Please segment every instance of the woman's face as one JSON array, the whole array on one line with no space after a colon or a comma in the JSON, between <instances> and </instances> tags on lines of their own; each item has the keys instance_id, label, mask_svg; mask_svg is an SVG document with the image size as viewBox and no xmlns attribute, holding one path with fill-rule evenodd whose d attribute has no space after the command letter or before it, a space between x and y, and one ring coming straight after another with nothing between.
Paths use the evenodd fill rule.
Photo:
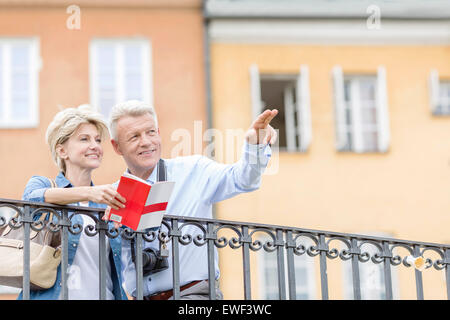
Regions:
<instances>
[{"instance_id":1,"label":"woman's face","mask_svg":"<svg viewBox=\"0 0 450 320\"><path fill-rule=\"evenodd\" d=\"M92 124L81 124L70 138L59 147L59 154L62 159L64 159L66 166L66 170L68 170L72 167L76 167L80 169L95 169L99 167L101 163L103 155L103 150L101 144L101 136L96 126Z\"/></svg>"}]
</instances>

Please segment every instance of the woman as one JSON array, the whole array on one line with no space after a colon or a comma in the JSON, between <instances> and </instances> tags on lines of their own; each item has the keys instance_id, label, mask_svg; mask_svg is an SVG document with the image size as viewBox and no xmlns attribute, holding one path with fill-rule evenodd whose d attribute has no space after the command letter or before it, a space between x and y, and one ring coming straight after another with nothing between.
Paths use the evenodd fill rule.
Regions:
<instances>
[{"instance_id":1,"label":"woman","mask_svg":"<svg viewBox=\"0 0 450 320\"><path fill-rule=\"evenodd\" d=\"M51 151L53 159L59 168L60 172L55 178L56 188L51 188L51 181L46 177L34 176L29 180L23 195L23 200L39 202L46 202L63 205L69 204L97 208L104 208L108 206L118 209L124 206L125 199L117 193L115 188L111 185L94 186L91 180L92 171L100 166L102 160L103 152L101 143L108 131L107 127L100 114L96 113L87 105L83 105L76 108L69 108L59 112L50 124L46 133L46 139ZM77 299L90 300L99 298L99 242L98 235L91 237L86 235L84 231L77 234L69 233L68 282L69 299ZM121 285L121 241L118 237L113 239L108 237L107 246L109 259L107 259L107 299L128 299ZM61 299L61 266L60 264L54 286L49 289L30 292L30 299ZM71 220L73 224L90 225L95 226L94 220L85 214L75 214ZM18 298L23 298L21 293Z\"/></svg>"}]
</instances>

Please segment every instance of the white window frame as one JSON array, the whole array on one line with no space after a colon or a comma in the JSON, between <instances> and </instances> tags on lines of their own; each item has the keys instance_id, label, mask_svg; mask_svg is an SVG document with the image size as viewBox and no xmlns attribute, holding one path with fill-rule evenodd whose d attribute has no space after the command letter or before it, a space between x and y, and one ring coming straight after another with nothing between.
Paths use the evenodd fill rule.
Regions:
<instances>
[{"instance_id":1,"label":"white window frame","mask_svg":"<svg viewBox=\"0 0 450 320\"><path fill-rule=\"evenodd\" d=\"M268 290L273 290L272 294L278 298L279 294L278 282L273 288L268 288L268 284L266 283L265 274L266 269L269 263L275 265L274 271L278 280L277 251L267 252L262 248L258 251L258 258L259 292L261 299L268 299ZM296 268L301 266L306 272L307 285L305 286L300 285L298 281L296 281L296 291L297 299L299 299L298 295L305 292L308 297L307 300L312 300L316 299L315 263L315 259L308 256L305 254L298 256L294 254L294 264ZM287 265L287 255L285 251L284 257L286 298L289 296L289 281ZM261 238L260 240L263 244L270 239L268 238ZM266 261L271 258L270 262Z\"/></svg>"},{"instance_id":2,"label":"white window frame","mask_svg":"<svg viewBox=\"0 0 450 320\"><path fill-rule=\"evenodd\" d=\"M377 150L368 150L363 141L363 133L367 130L363 125L360 111L361 107L359 99L355 95L356 90L354 85L352 85L352 94L351 104L348 106L345 100L344 82L347 77L358 81L358 75L344 75L340 66L335 66L332 70L334 87L334 99L336 127L336 149L339 151L347 151L359 153L370 152L388 152L390 140L389 116L388 111L386 77L386 69L382 66L378 67L376 76L375 95L375 100L377 123L376 122L377 142ZM352 121L350 128L346 121L346 109L350 108ZM348 145L348 134L351 133L353 142L351 148Z\"/></svg>"},{"instance_id":3,"label":"white window frame","mask_svg":"<svg viewBox=\"0 0 450 320\"><path fill-rule=\"evenodd\" d=\"M128 44L137 44L142 46L143 50L142 60L143 80L142 86L143 90L143 97L142 101L153 106L153 92L152 69L152 53L150 40L145 38L96 38L91 40L89 50L89 64L90 86L90 102L92 106L105 115L104 110L100 110L99 103L98 75L97 54L97 46L103 44L112 44L115 46L114 50L116 51L115 60L115 70L117 71L116 80L115 103L117 103L125 101L125 82L123 63L123 53L124 47Z\"/></svg>"},{"instance_id":4,"label":"white window frame","mask_svg":"<svg viewBox=\"0 0 450 320\"><path fill-rule=\"evenodd\" d=\"M444 82L446 86L450 86L450 80L445 81L440 79L438 71L435 69L430 70L429 80L430 102L431 111L433 115L440 116L450 116L450 96L442 94L443 84ZM440 109L445 108L444 112Z\"/></svg>"},{"instance_id":5,"label":"white window frame","mask_svg":"<svg viewBox=\"0 0 450 320\"><path fill-rule=\"evenodd\" d=\"M286 118L285 120L287 152L307 152L310 146L312 139L311 110L310 103L309 74L309 70L307 65L301 65L296 79L295 86L291 87L286 87L284 94L285 106L284 104ZM257 64L252 64L249 69L250 77L251 109L252 121L256 119L259 114L263 112L264 107L264 103L261 99L261 78ZM295 112L297 116L297 127L295 124ZM296 137L299 137L299 144L298 146Z\"/></svg>"},{"instance_id":6,"label":"white window frame","mask_svg":"<svg viewBox=\"0 0 450 320\"><path fill-rule=\"evenodd\" d=\"M0 116L0 129L36 128L39 124L39 73L42 63L40 56L40 47L39 38L35 37L11 38L2 38L0 40L0 45L2 48L2 60L0 63L0 77L2 77L2 82L3 88L1 88L3 93L1 97L3 107ZM12 108L11 101L12 84L11 81L11 47L18 44L30 45L29 64L30 68L29 83L29 108L30 116L26 119L14 119L11 113Z\"/></svg>"}]
</instances>

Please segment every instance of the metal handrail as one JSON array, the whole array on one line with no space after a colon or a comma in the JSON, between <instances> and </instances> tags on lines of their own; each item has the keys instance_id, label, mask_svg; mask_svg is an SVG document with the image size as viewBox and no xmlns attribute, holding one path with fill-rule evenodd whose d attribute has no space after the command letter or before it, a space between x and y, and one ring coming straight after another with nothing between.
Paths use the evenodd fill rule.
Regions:
<instances>
[{"instance_id":1,"label":"metal handrail","mask_svg":"<svg viewBox=\"0 0 450 320\"><path fill-rule=\"evenodd\" d=\"M137 243L136 258L136 299L143 299L142 247L144 242L164 242L172 246L172 277L174 286L173 295L174 299L180 299L180 269L179 260L180 250L190 244L207 247L208 274L210 299L216 299L215 282L215 255L217 250L228 246L235 250L241 250L243 259L244 299L252 299L251 285L250 251L259 251L276 252L279 292L279 299L296 299L295 261L294 256L306 255L319 258L320 266L321 293L324 300L329 299L327 268L327 260L339 258L343 261L351 260L352 269L353 297L357 300L361 299L360 263L372 262L383 265L386 299L393 299L393 286L391 276L391 267L400 265L412 267L406 258L424 256L430 251L438 254L438 259L425 258L427 269L445 270L447 295L450 300L450 245L365 235L316 230L285 226L202 218L185 217L173 215L165 215L161 227L158 231L136 232L128 228L115 229L109 224L101 219L105 209L74 206L67 206L0 198L0 207L8 207L17 212L18 218L7 221L0 216L0 227L8 223L13 228L24 228L25 239L24 244L24 256L23 299L30 299L29 268L30 230L39 231L42 227L36 222L37 214L47 211L52 211L57 218L57 222L49 227L54 232L62 232L62 259L61 263L62 281L62 299L68 299L67 275L68 261L68 234L85 231L88 236L99 235L99 248L100 252L99 267L100 299L106 299L106 286L105 271L107 258L105 242L107 237L114 238L120 236L123 242L135 238ZM88 225L81 228L74 226L71 219L78 214L89 215L95 222L95 226ZM416 289L417 299L424 299L423 288L423 280L421 271L415 270ZM183 234L184 226L195 226L199 233L191 234ZM234 235L229 239L218 234L224 230L232 231ZM401 256L393 252L398 248L406 249L408 256ZM362 248L367 245L372 246L376 251L372 254ZM264 242L254 236L262 232L267 238ZM287 275L285 271L285 254L287 266ZM344 248L337 248L336 242Z\"/></svg>"}]
</instances>

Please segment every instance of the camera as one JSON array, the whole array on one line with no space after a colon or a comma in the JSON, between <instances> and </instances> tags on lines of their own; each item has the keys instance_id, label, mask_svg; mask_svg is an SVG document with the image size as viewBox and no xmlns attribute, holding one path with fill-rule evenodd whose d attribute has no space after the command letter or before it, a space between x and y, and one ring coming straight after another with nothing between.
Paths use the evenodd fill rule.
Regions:
<instances>
[{"instance_id":1,"label":"camera","mask_svg":"<svg viewBox=\"0 0 450 320\"><path fill-rule=\"evenodd\" d=\"M144 248L142 254L143 252L143 276L147 276L167 269L168 267L168 261L167 257L162 257L159 250L153 249L155 248Z\"/></svg>"}]
</instances>

